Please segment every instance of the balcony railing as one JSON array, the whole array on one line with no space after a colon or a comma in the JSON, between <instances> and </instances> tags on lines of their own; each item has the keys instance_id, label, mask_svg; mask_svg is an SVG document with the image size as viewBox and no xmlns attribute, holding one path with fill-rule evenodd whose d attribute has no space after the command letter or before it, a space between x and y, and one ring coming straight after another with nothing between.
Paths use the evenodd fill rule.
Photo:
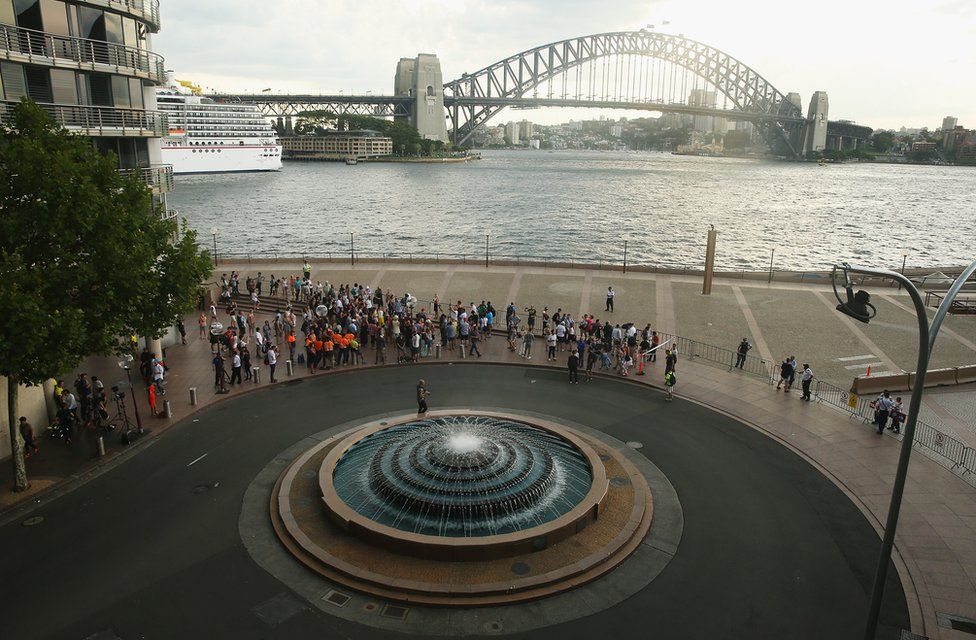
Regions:
<instances>
[{"instance_id":1,"label":"balcony railing","mask_svg":"<svg viewBox=\"0 0 976 640\"><path fill-rule=\"evenodd\" d=\"M0 57L13 61L94 70L144 78L159 84L165 82L165 65L163 57L152 52L133 47L100 41L58 35L7 25L0 25Z\"/></svg>"},{"instance_id":2,"label":"balcony railing","mask_svg":"<svg viewBox=\"0 0 976 640\"><path fill-rule=\"evenodd\" d=\"M133 169L121 169L120 172L125 175L134 175L141 179L152 191L156 195L172 191L174 187L174 182L172 165L150 165L152 166Z\"/></svg>"},{"instance_id":3,"label":"balcony railing","mask_svg":"<svg viewBox=\"0 0 976 640\"><path fill-rule=\"evenodd\" d=\"M85 4L109 9L127 14L146 23L153 33L158 32L161 25L160 21L159 0L80 0Z\"/></svg>"},{"instance_id":4,"label":"balcony railing","mask_svg":"<svg viewBox=\"0 0 976 640\"><path fill-rule=\"evenodd\" d=\"M181 215L181 211L173 209L160 209L159 214L161 220L165 221L169 220L178 219Z\"/></svg>"},{"instance_id":5,"label":"balcony railing","mask_svg":"<svg viewBox=\"0 0 976 640\"><path fill-rule=\"evenodd\" d=\"M72 132L90 136L112 136L162 137L168 129L165 115L159 111L100 106L39 103L38 105L50 114L57 124ZM12 100L0 101L0 124L10 122L14 109L19 102Z\"/></svg>"}]
</instances>

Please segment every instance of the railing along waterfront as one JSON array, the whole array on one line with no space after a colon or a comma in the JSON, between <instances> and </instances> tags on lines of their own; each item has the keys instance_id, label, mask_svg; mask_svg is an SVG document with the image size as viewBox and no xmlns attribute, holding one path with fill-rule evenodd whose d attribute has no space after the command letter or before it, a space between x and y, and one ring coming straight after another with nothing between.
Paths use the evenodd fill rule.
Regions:
<instances>
[{"instance_id":1,"label":"railing along waterfront","mask_svg":"<svg viewBox=\"0 0 976 640\"><path fill-rule=\"evenodd\" d=\"M57 124L72 132L92 136L125 136L162 137L166 131L166 119L164 113L157 111L101 106L40 103L37 105L48 112ZM7 100L0 102L0 125L11 121L13 112L19 101Z\"/></svg>"},{"instance_id":2,"label":"railing along waterfront","mask_svg":"<svg viewBox=\"0 0 976 640\"><path fill-rule=\"evenodd\" d=\"M736 350L724 348L677 335L658 332L662 344L672 343L677 350L677 354L690 360L704 360L710 363L725 367L730 371L734 370L739 355ZM756 376L767 382L773 380L773 363L757 357L746 355L740 371Z\"/></svg>"},{"instance_id":3,"label":"railing along waterfront","mask_svg":"<svg viewBox=\"0 0 976 640\"><path fill-rule=\"evenodd\" d=\"M967 445L956 438L918 419L916 427L914 445L927 451L933 459L946 463L953 471L958 471L969 481L976 479L976 449ZM847 412L850 416L868 422L874 422L874 414L870 399L858 396L821 380L815 380L813 395L816 400Z\"/></svg>"},{"instance_id":4,"label":"railing along waterfront","mask_svg":"<svg viewBox=\"0 0 976 640\"><path fill-rule=\"evenodd\" d=\"M160 209L159 214L160 219L164 221L171 220L179 218L181 214L181 210L169 209Z\"/></svg>"},{"instance_id":5,"label":"railing along waterfront","mask_svg":"<svg viewBox=\"0 0 976 640\"><path fill-rule=\"evenodd\" d=\"M7 25L0 25L0 58L31 63L48 63L56 66L89 69L147 78L161 84L165 79L165 65L163 57L153 52L114 43L53 34Z\"/></svg>"},{"instance_id":6,"label":"railing along waterfront","mask_svg":"<svg viewBox=\"0 0 976 640\"><path fill-rule=\"evenodd\" d=\"M119 172L125 175L134 175L139 178L152 190L155 195L172 191L174 187L174 181L172 165L150 165L152 166L133 169L121 169Z\"/></svg>"},{"instance_id":7,"label":"railing along waterfront","mask_svg":"<svg viewBox=\"0 0 976 640\"><path fill-rule=\"evenodd\" d=\"M123 12L145 21L151 28L151 32L158 32L161 26L159 6L159 0L82 0L83 4L88 4Z\"/></svg>"}]
</instances>

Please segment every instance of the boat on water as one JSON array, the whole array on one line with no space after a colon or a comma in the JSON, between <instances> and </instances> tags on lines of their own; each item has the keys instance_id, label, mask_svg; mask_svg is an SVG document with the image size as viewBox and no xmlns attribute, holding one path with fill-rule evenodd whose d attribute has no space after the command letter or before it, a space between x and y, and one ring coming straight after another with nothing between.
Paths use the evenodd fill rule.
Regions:
<instances>
[{"instance_id":1,"label":"boat on water","mask_svg":"<svg viewBox=\"0 0 976 640\"><path fill-rule=\"evenodd\" d=\"M162 140L162 159L164 163L172 165L174 174L274 171L281 170L282 148L276 133L255 105L239 103L220 103L201 95L200 88L186 81L177 84L168 73L169 86L156 88L157 109L166 114L169 126L168 133Z\"/></svg>"},{"instance_id":2,"label":"boat on water","mask_svg":"<svg viewBox=\"0 0 976 640\"><path fill-rule=\"evenodd\" d=\"M348 157L346 158L345 159L345 164L348 165L356 165L359 163L358 162L357 158L353 157Z\"/></svg>"}]
</instances>

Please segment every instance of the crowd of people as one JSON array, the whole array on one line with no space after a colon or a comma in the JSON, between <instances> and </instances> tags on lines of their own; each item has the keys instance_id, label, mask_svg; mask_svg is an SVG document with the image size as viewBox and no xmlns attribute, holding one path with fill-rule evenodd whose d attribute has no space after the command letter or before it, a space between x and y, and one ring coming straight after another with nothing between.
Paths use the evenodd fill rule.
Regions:
<instances>
[{"instance_id":1,"label":"crowd of people","mask_svg":"<svg viewBox=\"0 0 976 640\"><path fill-rule=\"evenodd\" d=\"M214 385L220 390L250 379L252 352L271 368L271 381L275 380L275 365L285 350L293 366L303 366L311 372L367 363L365 349L372 349L373 364L417 362L442 350L459 352L462 357L482 357L481 344L496 337L501 326L509 350L528 360L533 358L535 340L543 341L547 363L565 358L571 384L592 379L594 369L629 376L636 367L638 375L644 375L646 366L657 362L659 350L664 349L665 383L670 396L676 383L677 345L663 343L660 335L647 324L642 330L633 322L613 323L585 313L579 320L561 309L525 307L520 312L513 301L503 308L504 317L490 300L443 304L437 297L422 303L410 293L396 294L357 283L337 285L312 278L307 263L302 276L268 277L270 301L262 297L265 275L243 277L235 271L221 276L219 297L199 319L200 339L209 337L213 352ZM263 303L271 317L260 322L256 318ZM615 292L609 287L607 309L612 313Z\"/></svg>"}]
</instances>

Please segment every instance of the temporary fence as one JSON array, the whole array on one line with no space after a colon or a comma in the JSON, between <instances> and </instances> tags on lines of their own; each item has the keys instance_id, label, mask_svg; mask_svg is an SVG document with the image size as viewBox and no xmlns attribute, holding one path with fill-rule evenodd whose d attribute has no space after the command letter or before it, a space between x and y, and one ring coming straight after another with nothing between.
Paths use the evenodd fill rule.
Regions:
<instances>
[{"instance_id":1,"label":"temporary fence","mask_svg":"<svg viewBox=\"0 0 976 640\"><path fill-rule=\"evenodd\" d=\"M963 474L976 474L976 450L950 435L945 433L921 420L917 420L914 438L914 445L926 450L940 461L947 463L950 468ZM874 422L874 413L870 400L817 379L814 389L814 397L819 401L845 411L853 417L861 419L866 422Z\"/></svg>"},{"instance_id":2,"label":"temporary fence","mask_svg":"<svg viewBox=\"0 0 976 640\"><path fill-rule=\"evenodd\" d=\"M659 332L662 342L671 340L675 346L678 354L691 360L700 359L733 370L736 366L738 359L737 351L705 343L681 336ZM745 355L740 369L744 372L761 378L767 381L772 380L772 362L753 356Z\"/></svg>"}]
</instances>

